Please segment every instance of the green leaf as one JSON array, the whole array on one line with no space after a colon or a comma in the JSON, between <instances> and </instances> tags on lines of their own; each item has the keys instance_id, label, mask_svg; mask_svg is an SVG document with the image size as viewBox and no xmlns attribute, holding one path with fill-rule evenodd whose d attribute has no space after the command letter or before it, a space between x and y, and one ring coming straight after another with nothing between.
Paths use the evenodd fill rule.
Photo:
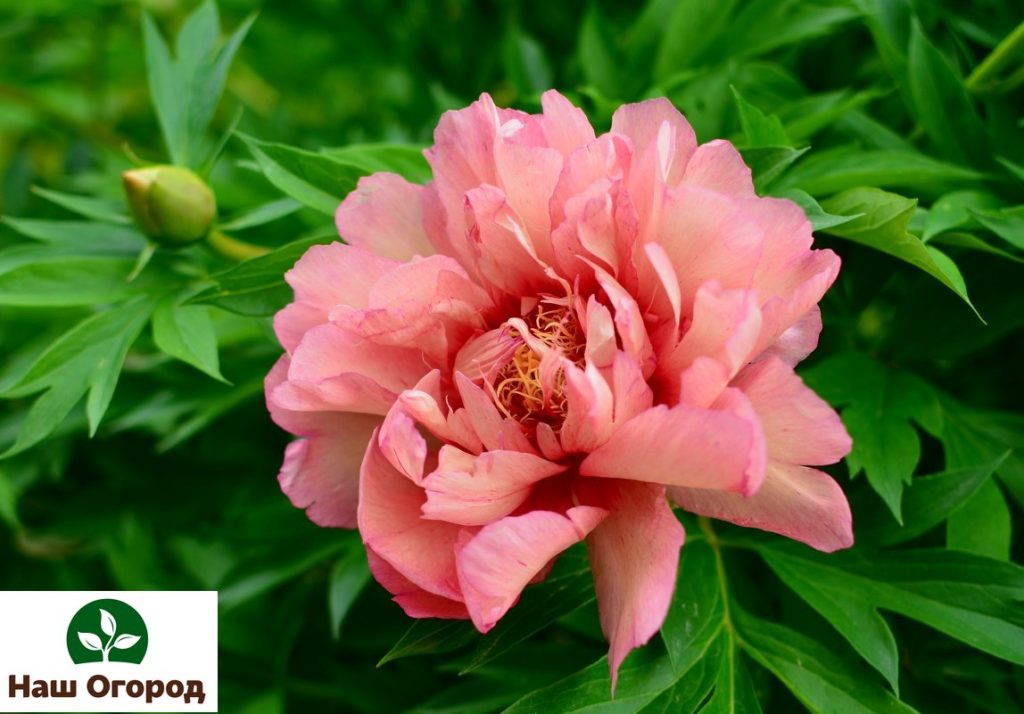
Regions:
<instances>
[{"instance_id":1,"label":"green leaf","mask_svg":"<svg viewBox=\"0 0 1024 714\"><path fill-rule=\"evenodd\" d=\"M392 648L378 662L378 667L395 660L411 656L446 653L463 648L478 637L476 631L468 622L436 619L425 619L415 621Z\"/></svg>"},{"instance_id":2,"label":"green leaf","mask_svg":"<svg viewBox=\"0 0 1024 714\"><path fill-rule=\"evenodd\" d=\"M1000 211L986 210L971 210L972 215L984 226L1000 238L1016 248L1024 251L1024 211L1019 207Z\"/></svg>"},{"instance_id":3,"label":"green leaf","mask_svg":"<svg viewBox=\"0 0 1024 714\"><path fill-rule=\"evenodd\" d=\"M0 251L0 305L17 306L75 306L118 301L140 291L143 285L126 281L134 264L133 258L99 254L82 254L77 251L46 246L24 245Z\"/></svg>"},{"instance_id":4,"label":"green leaf","mask_svg":"<svg viewBox=\"0 0 1024 714\"><path fill-rule=\"evenodd\" d=\"M145 237L133 227L92 222L32 219L3 217L0 221L25 237L53 245L79 248L88 251L136 252L142 249L147 242Z\"/></svg>"},{"instance_id":5,"label":"green leaf","mask_svg":"<svg viewBox=\"0 0 1024 714\"><path fill-rule=\"evenodd\" d=\"M143 29L150 91L167 148L173 163L196 168L203 163L207 149L205 135L223 91L231 62L256 16L251 16L218 48L220 28L216 5L212 0L206 0L185 22L178 36L173 58L152 17L143 12Z\"/></svg>"},{"instance_id":6,"label":"green leaf","mask_svg":"<svg viewBox=\"0 0 1024 714\"><path fill-rule=\"evenodd\" d=\"M922 238L925 242L944 232L970 225L974 222L972 218L972 211L994 209L1000 206L999 200L990 193L969 190L952 192L944 195L932 205L927 214Z\"/></svg>"},{"instance_id":7,"label":"green leaf","mask_svg":"<svg viewBox=\"0 0 1024 714\"><path fill-rule=\"evenodd\" d=\"M991 163L990 152L985 128L960 78L946 59L924 35L918 22L913 21L908 56L909 92L917 120L925 130L940 154L963 163Z\"/></svg>"},{"instance_id":8,"label":"green leaf","mask_svg":"<svg viewBox=\"0 0 1024 714\"><path fill-rule=\"evenodd\" d=\"M86 409L91 434L95 433L110 401L128 350L148 320L154 308L151 300L140 298L96 314L81 322L50 345L21 378L3 394L7 397L22 397L45 390L30 409L15 442L1 457L7 457L25 450L42 440L54 430L84 395L88 394Z\"/></svg>"},{"instance_id":9,"label":"green leaf","mask_svg":"<svg viewBox=\"0 0 1024 714\"><path fill-rule=\"evenodd\" d=\"M948 186L963 188L964 184L979 183L986 175L977 171L934 159L919 152L893 149L877 150L846 146L815 152L786 174L779 184L781 189L798 188L816 196L824 196L849 189L867 186L882 188L903 188L930 192Z\"/></svg>"},{"instance_id":10,"label":"green leaf","mask_svg":"<svg viewBox=\"0 0 1024 714\"><path fill-rule=\"evenodd\" d=\"M588 85L595 88L605 97L618 98L622 96L624 82L621 59L615 53L611 30L597 3L590 2L580 27L577 55L580 67Z\"/></svg>"},{"instance_id":11,"label":"green leaf","mask_svg":"<svg viewBox=\"0 0 1024 714\"><path fill-rule=\"evenodd\" d=\"M283 276L311 246L326 242L335 233L330 233L296 241L264 255L247 260L211 277L214 284L191 299L191 304L211 304L242 315L255 316L271 315L292 300L292 289L283 281Z\"/></svg>"},{"instance_id":12,"label":"green leaf","mask_svg":"<svg viewBox=\"0 0 1024 714\"><path fill-rule=\"evenodd\" d=\"M209 312L209 308L201 305L180 305L181 296L171 296L160 302L153 316L153 336L155 344L166 354L189 364L219 381L226 382L219 369L217 338Z\"/></svg>"},{"instance_id":13,"label":"green leaf","mask_svg":"<svg viewBox=\"0 0 1024 714\"><path fill-rule=\"evenodd\" d=\"M869 554L853 551L824 555L803 547L775 541L760 551L770 566L794 587L795 591L834 625L856 647L865 634L849 626L849 620L838 619L834 604L849 611L852 606L881 608L921 622L988 654L1019 664L1024 663L1024 616L1020 607L1024 599L1024 567L963 553L938 549L908 550ZM826 590L834 601L830 604L815 594Z\"/></svg>"},{"instance_id":14,"label":"green leaf","mask_svg":"<svg viewBox=\"0 0 1024 714\"><path fill-rule=\"evenodd\" d=\"M330 576L328 591L328 612L330 619L332 636L337 640L340 636L341 628L350 609L371 578L365 547L361 542L356 542L345 555L340 558L335 565Z\"/></svg>"},{"instance_id":15,"label":"green leaf","mask_svg":"<svg viewBox=\"0 0 1024 714\"><path fill-rule=\"evenodd\" d=\"M798 150L787 147L753 147L739 149L744 161L751 169L754 179L754 185L759 194L764 194L769 186L793 163L809 150L809 146Z\"/></svg>"},{"instance_id":16,"label":"green leaf","mask_svg":"<svg viewBox=\"0 0 1024 714\"><path fill-rule=\"evenodd\" d=\"M741 4L741 11L729 22L728 26L717 39L715 56L727 59L758 56L783 47L827 35L859 16L859 12L845 3L823 3L779 2L775 0L751 0ZM706 30L703 26L697 25L695 29L698 33Z\"/></svg>"},{"instance_id":17,"label":"green leaf","mask_svg":"<svg viewBox=\"0 0 1024 714\"><path fill-rule=\"evenodd\" d=\"M520 600L479 643L460 673L465 674L474 671L510 650L516 645L560 618L596 600L589 563L582 549L577 547L562 554L551 573L543 582L529 587L524 591Z\"/></svg>"},{"instance_id":18,"label":"green leaf","mask_svg":"<svg viewBox=\"0 0 1024 714\"><path fill-rule=\"evenodd\" d=\"M225 222L220 223L218 227L224 231L240 231L266 224L298 211L303 205L291 198L281 198L258 206L235 217Z\"/></svg>"},{"instance_id":19,"label":"green leaf","mask_svg":"<svg viewBox=\"0 0 1024 714\"><path fill-rule=\"evenodd\" d=\"M962 274L950 258L933 247L925 244L916 236L907 231L907 226L916 206L915 200L873 188L850 189L822 203L828 212L844 215L863 213L862 217L843 225L830 227L826 232L878 250L909 263L930 274L959 296L978 314L969 298Z\"/></svg>"},{"instance_id":20,"label":"green leaf","mask_svg":"<svg viewBox=\"0 0 1024 714\"><path fill-rule=\"evenodd\" d=\"M955 466L997 460L1009 448L1011 452L996 469L996 473L1009 492L1020 505L1024 508L1024 418L1017 414L974 409L960 403L945 395L940 395L943 412L943 426L941 437L948 464Z\"/></svg>"},{"instance_id":21,"label":"green leaf","mask_svg":"<svg viewBox=\"0 0 1024 714\"><path fill-rule=\"evenodd\" d=\"M307 206L332 216L344 197L355 188L359 178L368 172L355 164L337 160L326 154L311 152L279 144L263 142L240 133L238 135L246 144L268 181L289 196Z\"/></svg>"},{"instance_id":22,"label":"green leaf","mask_svg":"<svg viewBox=\"0 0 1024 714\"><path fill-rule=\"evenodd\" d=\"M661 42L655 68L655 80L663 82L685 69L696 66L703 56L716 42L727 36L736 0L681 0L675 3L674 11L659 38Z\"/></svg>"},{"instance_id":23,"label":"green leaf","mask_svg":"<svg viewBox=\"0 0 1024 714\"><path fill-rule=\"evenodd\" d=\"M414 183L424 183L432 179L432 171L423 154L423 147L414 145L381 143L370 143L366 144L353 144L343 147L323 149L321 152L336 160L359 167L364 173L388 172L395 173Z\"/></svg>"},{"instance_id":24,"label":"green leaf","mask_svg":"<svg viewBox=\"0 0 1024 714\"><path fill-rule=\"evenodd\" d=\"M124 206L93 197L81 195L64 193L41 187L34 186L31 191L45 199L70 211L91 219L103 222L127 225L131 223L131 219L124 211Z\"/></svg>"},{"instance_id":25,"label":"green leaf","mask_svg":"<svg viewBox=\"0 0 1024 714\"><path fill-rule=\"evenodd\" d=\"M955 513L984 488L992 475L1009 458L1010 452L1006 452L995 460L970 467L956 468L933 475L914 478L904 496L902 509L905 525L901 527L884 513L877 511L868 511L859 516L856 525L856 541L889 545L908 541L930 530Z\"/></svg>"},{"instance_id":26,"label":"green leaf","mask_svg":"<svg viewBox=\"0 0 1024 714\"><path fill-rule=\"evenodd\" d=\"M810 221L814 231L821 231L850 222L864 214L856 214L844 216L834 215L826 212L815 199L805 192L798 189L790 189L773 195L791 200L802 208Z\"/></svg>"},{"instance_id":27,"label":"green leaf","mask_svg":"<svg viewBox=\"0 0 1024 714\"><path fill-rule=\"evenodd\" d=\"M503 46L503 58L507 76L521 97L525 97L539 94L552 86L553 79L551 67L543 47L531 36L515 25L510 25L505 34Z\"/></svg>"},{"instance_id":28,"label":"green leaf","mask_svg":"<svg viewBox=\"0 0 1024 714\"><path fill-rule=\"evenodd\" d=\"M853 449L847 457L847 463L852 477L864 470L872 488L880 495L895 517L902 523L900 507L904 486L910 483L915 468L920 458L920 438L910 422L915 422L934 436L942 429L941 411L934 391L924 382L908 372L890 369L879 362L859 353L843 353L829 358L804 373L806 382L834 406L840 407L843 421L853 440Z\"/></svg>"},{"instance_id":29,"label":"green leaf","mask_svg":"<svg viewBox=\"0 0 1024 714\"><path fill-rule=\"evenodd\" d=\"M813 640L788 628L756 618L737 610L736 623L742 639L744 649L750 656L780 679L811 712L826 714L878 714L884 712L907 713L916 711L876 684L871 673L856 663L846 660Z\"/></svg>"},{"instance_id":30,"label":"green leaf","mask_svg":"<svg viewBox=\"0 0 1024 714\"><path fill-rule=\"evenodd\" d=\"M947 523L947 548L1005 561L1009 561L1012 541L1012 523L1010 510L1005 498L997 483L990 479L985 481L979 491L951 515Z\"/></svg>"},{"instance_id":31,"label":"green leaf","mask_svg":"<svg viewBox=\"0 0 1024 714\"><path fill-rule=\"evenodd\" d=\"M742 97L735 87L731 87L745 139L744 147L792 147L792 143L785 130L779 117L773 114L767 115Z\"/></svg>"}]
</instances>

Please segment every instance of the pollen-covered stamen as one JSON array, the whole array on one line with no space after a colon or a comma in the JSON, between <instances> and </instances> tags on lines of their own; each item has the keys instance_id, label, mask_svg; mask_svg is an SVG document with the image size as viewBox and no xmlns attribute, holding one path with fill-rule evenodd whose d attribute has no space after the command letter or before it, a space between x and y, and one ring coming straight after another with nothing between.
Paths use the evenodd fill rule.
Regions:
<instances>
[{"instance_id":1,"label":"pollen-covered stamen","mask_svg":"<svg viewBox=\"0 0 1024 714\"><path fill-rule=\"evenodd\" d=\"M511 358L498 372L494 381L495 400L499 409L508 416L530 427L539 422L546 422L557 429L565 417L567 406L564 390L565 376L560 364L554 368L554 374L545 374L546 369L551 369L550 361L546 366L544 356L530 344L533 340L524 340ZM530 335L557 356L568 359L578 365L582 365L585 352L585 338L573 310L562 305L542 301L524 321Z\"/></svg>"}]
</instances>

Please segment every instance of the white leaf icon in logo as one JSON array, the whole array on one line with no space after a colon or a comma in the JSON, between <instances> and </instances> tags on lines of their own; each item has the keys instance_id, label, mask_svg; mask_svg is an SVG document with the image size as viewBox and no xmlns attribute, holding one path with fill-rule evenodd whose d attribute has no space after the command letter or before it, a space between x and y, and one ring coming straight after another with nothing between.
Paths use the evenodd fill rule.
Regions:
<instances>
[{"instance_id":1,"label":"white leaf icon in logo","mask_svg":"<svg viewBox=\"0 0 1024 714\"><path fill-rule=\"evenodd\" d=\"M102 651L103 647L102 643L98 636L92 633L79 632L77 633L81 643L86 649L94 651Z\"/></svg>"},{"instance_id":2,"label":"white leaf icon in logo","mask_svg":"<svg viewBox=\"0 0 1024 714\"><path fill-rule=\"evenodd\" d=\"M116 630L116 621L112 615L107 611L103 609L100 609L101 623L101 628L104 633L109 636L113 636Z\"/></svg>"},{"instance_id":3,"label":"white leaf icon in logo","mask_svg":"<svg viewBox=\"0 0 1024 714\"><path fill-rule=\"evenodd\" d=\"M135 645L141 638L139 636L128 634L122 634L113 643L113 648L124 650L128 649Z\"/></svg>"}]
</instances>

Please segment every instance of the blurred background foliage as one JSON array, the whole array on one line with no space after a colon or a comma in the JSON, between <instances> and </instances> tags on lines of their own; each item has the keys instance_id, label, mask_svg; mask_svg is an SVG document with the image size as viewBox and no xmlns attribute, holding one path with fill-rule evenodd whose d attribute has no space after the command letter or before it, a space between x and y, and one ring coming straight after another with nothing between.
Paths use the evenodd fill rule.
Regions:
<instances>
[{"instance_id":1,"label":"blurred background foliage","mask_svg":"<svg viewBox=\"0 0 1024 714\"><path fill-rule=\"evenodd\" d=\"M298 254L294 246L230 273L233 262L202 247L159 253L132 283L125 282L143 239L127 224L119 174L136 163L168 161L147 83L141 17L147 10L168 38L176 35L197 2L0 0L0 355L0 451L22 442L0 465L0 586L6 589L219 589L222 712L489 712L514 704L515 711L639 711L735 710L906 711L884 684L921 711L1006 712L1024 709L1024 584L1020 530L1024 491L1024 330L1024 158L1022 45L996 50L1024 17L1024 4L1012 1L782 0L649 0L645 3L333 0L220 1L221 24L232 32L259 11L235 58L207 140L227 135L226 150L210 174L222 223L267 249L329 239L331 223L307 189L266 180L274 166L291 176L326 165L344 177L318 187L343 196L349 170L394 166L400 155L379 144L427 146L439 114L490 91L498 104L536 110L541 90L557 86L584 106L600 130L619 103L665 94L687 115L702 141L725 136L743 147L761 192L788 196L805 206L823 244L842 253L845 270L825 301L823 342L803 375L842 411L858 447L838 473L867 474L842 482L854 501L860 546L842 575L755 536L737 533L726 557L737 603L764 619L745 624L745 643L711 641L697 669L664 674L660 658L681 656L670 633L628 661L616 704L608 704L604 652L591 591L569 557L558 607L524 598L521 618L481 644L465 628L410 624L369 579L357 534L317 529L279 493L274 479L286 441L262 407L262 378L278 354L268 315L289 297L279 277ZM899 570L900 549L875 554L872 546L907 541L950 556L915 580ZM332 155L346 166L234 138L235 132L307 150L370 144ZM692 544L681 574L714 574L697 525L687 522ZM866 594L867 602L832 611L807 581ZM687 604L713 595L682 584L673 621L680 632ZM717 666L738 645L746 653L727 690ZM92 349L117 363L98 377L75 356ZM917 599L935 591L944 611L922 619ZM414 176L423 168L402 153L401 166ZM787 668L817 658L823 671ZM879 627L876 604L890 613Z\"/></svg>"}]
</instances>

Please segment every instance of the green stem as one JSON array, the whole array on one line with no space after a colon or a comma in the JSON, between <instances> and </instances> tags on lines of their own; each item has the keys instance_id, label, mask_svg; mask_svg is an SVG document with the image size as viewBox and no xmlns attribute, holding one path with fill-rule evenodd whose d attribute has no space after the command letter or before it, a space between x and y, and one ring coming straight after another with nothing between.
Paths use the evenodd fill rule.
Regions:
<instances>
[{"instance_id":1,"label":"green stem","mask_svg":"<svg viewBox=\"0 0 1024 714\"><path fill-rule=\"evenodd\" d=\"M721 544L709 518L702 516L698 518L699 526L705 537L707 543L712 550L716 560L716 569L719 586L723 602L723 625L730 634L734 634L734 630L731 616L727 577L721 551Z\"/></svg>"},{"instance_id":2,"label":"green stem","mask_svg":"<svg viewBox=\"0 0 1024 714\"><path fill-rule=\"evenodd\" d=\"M1016 55L1024 49L1024 22L1020 23L971 73L965 82L965 86L968 90L976 92L984 90L986 82L992 79L1007 65L1015 59Z\"/></svg>"},{"instance_id":3,"label":"green stem","mask_svg":"<svg viewBox=\"0 0 1024 714\"><path fill-rule=\"evenodd\" d=\"M243 261L269 253L270 249L233 238L216 228L211 231L206 240L207 244L217 253L232 260Z\"/></svg>"}]
</instances>

